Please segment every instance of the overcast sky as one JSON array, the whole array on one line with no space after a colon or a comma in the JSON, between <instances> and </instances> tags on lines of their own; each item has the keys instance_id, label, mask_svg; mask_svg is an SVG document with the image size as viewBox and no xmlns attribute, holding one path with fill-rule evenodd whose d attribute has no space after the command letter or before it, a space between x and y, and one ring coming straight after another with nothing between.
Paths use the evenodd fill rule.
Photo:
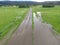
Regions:
<instances>
[{"instance_id":1,"label":"overcast sky","mask_svg":"<svg viewBox=\"0 0 60 45\"><path fill-rule=\"evenodd\" d=\"M48 1L60 1L60 0L8 0L11 1L35 1L39 2ZM0 0L1 1L7 1L5 0Z\"/></svg>"}]
</instances>

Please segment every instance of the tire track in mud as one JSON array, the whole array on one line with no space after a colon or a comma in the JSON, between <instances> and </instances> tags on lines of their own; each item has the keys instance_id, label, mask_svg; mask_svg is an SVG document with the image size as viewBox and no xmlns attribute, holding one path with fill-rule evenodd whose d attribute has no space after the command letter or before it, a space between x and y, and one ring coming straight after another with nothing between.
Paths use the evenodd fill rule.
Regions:
<instances>
[{"instance_id":1,"label":"tire track in mud","mask_svg":"<svg viewBox=\"0 0 60 45\"><path fill-rule=\"evenodd\" d=\"M52 33L47 24L46 23L42 23L42 20L41 13L37 12L39 13L37 14L34 13L34 45L59 45L59 42ZM35 15L40 15L40 17L38 16Z\"/></svg>"},{"instance_id":2,"label":"tire track in mud","mask_svg":"<svg viewBox=\"0 0 60 45\"><path fill-rule=\"evenodd\" d=\"M22 24L21 24L17 30L13 35L11 39L10 39L6 45L32 45L32 9L30 8L29 12L26 17Z\"/></svg>"}]
</instances>

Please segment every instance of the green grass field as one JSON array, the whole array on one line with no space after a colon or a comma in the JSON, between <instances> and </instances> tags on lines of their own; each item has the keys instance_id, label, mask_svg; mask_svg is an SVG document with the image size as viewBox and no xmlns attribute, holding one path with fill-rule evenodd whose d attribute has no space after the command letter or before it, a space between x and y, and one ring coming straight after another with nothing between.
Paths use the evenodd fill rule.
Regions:
<instances>
[{"instance_id":1,"label":"green grass field","mask_svg":"<svg viewBox=\"0 0 60 45\"><path fill-rule=\"evenodd\" d=\"M33 12L41 11L40 12L42 13L42 17L45 23L46 22L48 23L51 24L55 31L56 30L59 34L60 32L60 6L56 6L52 8L42 8L42 6L35 6L37 7L33 7Z\"/></svg>"},{"instance_id":2,"label":"green grass field","mask_svg":"<svg viewBox=\"0 0 60 45\"><path fill-rule=\"evenodd\" d=\"M18 28L19 25L19 23L20 25L26 15L29 9L30 8L24 8L12 7L0 7L0 40L3 36L4 38L4 34L5 35L13 28L17 26Z\"/></svg>"}]
</instances>

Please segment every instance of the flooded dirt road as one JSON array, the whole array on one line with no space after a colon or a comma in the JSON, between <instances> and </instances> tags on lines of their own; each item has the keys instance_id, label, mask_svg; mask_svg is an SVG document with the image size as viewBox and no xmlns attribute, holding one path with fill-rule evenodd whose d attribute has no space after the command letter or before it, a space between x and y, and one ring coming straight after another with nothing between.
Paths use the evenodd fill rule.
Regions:
<instances>
[{"instance_id":1,"label":"flooded dirt road","mask_svg":"<svg viewBox=\"0 0 60 45\"><path fill-rule=\"evenodd\" d=\"M55 37L51 32L51 31L46 23L42 23L41 17L39 19L39 15L38 18L34 12L34 45L59 45L59 43L57 39ZM37 14L40 15L41 16L41 14Z\"/></svg>"},{"instance_id":2,"label":"flooded dirt road","mask_svg":"<svg viewBox=\"0 0 60 45\"><path fill-rule=\"evenodd\" d=\"M8 41L6 45L32 45L32 9L30 8L29 12L24 20L17 30L13 35L11 39Z\"/></svg>"},{"instance_id":3,"label":"flooded dirt road","mask_svg":"<svg viewBox=\"0 0 60 45\"><path fill-rule=\"evenodd\" d=\"M20 26L19 26L19 28L15 31L15 33L12 35L11 39L7 43L6 45L59 45L59 42L52 33L48 25L48 24L45 23L42 23L42 17L41 17L41 13L40 12L37 12L37 15L35 13L33 13L34 16L34 30L32 29L32 9L30 8L29 12L26 17ZM38 16L37 15L38 15ZM32 34L33 33L33 34Z\"/></svg>"}]
</instances>

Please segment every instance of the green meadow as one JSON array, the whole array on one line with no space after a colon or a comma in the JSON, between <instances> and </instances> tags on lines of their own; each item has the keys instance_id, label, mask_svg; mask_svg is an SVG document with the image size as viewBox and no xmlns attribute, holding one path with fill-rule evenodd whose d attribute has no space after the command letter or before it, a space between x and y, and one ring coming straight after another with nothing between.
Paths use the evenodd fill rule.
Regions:
<instances>
[{"instance_id":1,"label":"green meadow","mask_svg":"<svg viewBox=\"0 0 60 45\"><path fill-rule=\"evenodd\" d=\"M52 25L53 29L57 32L60 33L60 6L57 6L49 8L44 8L41 6L33 6L33 12L37 12L37 11L41 12L43 21L47 23Z\"/></svg>"},{"instance_id":2,"label":"green meadow","mask_svg":"<svg viewBox=\"0 0 60 45\"><path fill-rule=\"evenodd\" d=\"M18 27L21 23L25 17L29 9L30 8L24 8L12 7L0 7L0 39L6 35L10 30L11 32L11 29L17 26Z\"/></svg>"}]
</instances>

